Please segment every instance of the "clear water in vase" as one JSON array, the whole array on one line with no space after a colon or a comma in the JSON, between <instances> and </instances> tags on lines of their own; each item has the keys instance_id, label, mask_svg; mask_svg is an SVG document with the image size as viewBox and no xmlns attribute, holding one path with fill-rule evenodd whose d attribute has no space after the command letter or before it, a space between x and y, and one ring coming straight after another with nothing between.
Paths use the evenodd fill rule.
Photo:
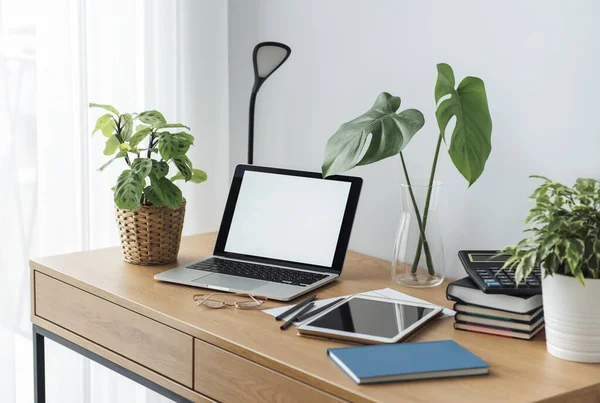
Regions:
<instances>
[{"instance_id":1,"label":"clear water in vase","mask_svg":"<svg viewBox=\"0 0 600 403\"><path fill-rule=\"evenodd\" d=\"M437 286L443 282L445 273L443 244L438 217L438 206L442 186L441 182L434 182L433 186L410 186L405 184L401 184L401 192L402 210L394 247L392 266L392 279L401 285L420 288ZM427 212L425 212L427 193L431 193Z\"/></svg>"}]
</instances>

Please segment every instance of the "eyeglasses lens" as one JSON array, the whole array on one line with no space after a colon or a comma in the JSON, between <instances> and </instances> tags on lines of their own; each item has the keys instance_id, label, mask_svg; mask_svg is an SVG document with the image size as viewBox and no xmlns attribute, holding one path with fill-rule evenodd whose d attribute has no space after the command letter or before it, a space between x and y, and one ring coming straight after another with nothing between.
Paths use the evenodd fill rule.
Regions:
<instances>
[{"instance_id":1,"label":"eyeglasses lens","mask_svg":"<svg viewBox=\"0 0 600 403\"><path fill-rule=\"evenodd\" d=\"M209 308L216 309L222 308L225 306L225 302L211 299L208 299L202 304Z\"/></svg>"}]
</instances>

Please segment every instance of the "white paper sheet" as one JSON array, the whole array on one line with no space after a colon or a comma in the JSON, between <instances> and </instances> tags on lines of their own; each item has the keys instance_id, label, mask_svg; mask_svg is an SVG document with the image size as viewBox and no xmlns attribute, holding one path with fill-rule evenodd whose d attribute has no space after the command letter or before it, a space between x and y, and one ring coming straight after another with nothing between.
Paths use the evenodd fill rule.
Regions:
<instances>
[{"instance_id":1,"label":"white paper sheet","mask_svg":"<svg viewBox=\"0 0 600 403\"><path fill-rule=\"evenodd\" d=\"M379 297L387 298L402 301L415 302L433 305L429 302L403 293L389 288L381 289L358 294L361 295ZM263 310L267 314L275 317L289 309L290 305ZM327 304L337 299L348 297L346 296L341 296L323 300L316 300L311 311ZM455 311L445 307L440 318L454 317ZM289 316L290 316L297 312L291 312Z\"/></svg>"}]
</instances>

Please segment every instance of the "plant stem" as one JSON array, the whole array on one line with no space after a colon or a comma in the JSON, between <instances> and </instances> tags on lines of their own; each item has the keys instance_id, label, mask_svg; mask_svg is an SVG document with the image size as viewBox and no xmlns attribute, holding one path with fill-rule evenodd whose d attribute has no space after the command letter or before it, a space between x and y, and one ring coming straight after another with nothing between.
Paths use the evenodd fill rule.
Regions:
<instances>
[{"instance_id":1,"label":"plant stem","mask_svg":"<svg viewBox=\"0 0 600 403\"><path fill-rule=\"evenodd\" d=\"M147 158L150 158L151 156L151 150L153 147L153 142L154 138L155 130L152 130L150 134L150 136L148 144Z\"/></svg>"},{"instance_id":2,"label":"plant stem","mask_svg":"<svg viewBox=\"0 0 600 403\"><path fill-rule=\"evenodd\" d=\"M432 190L438 158L442 140L442 135L440 132L438 139L434 156L428 187L425 204L423 216L423 235L426 228L427 221ZM423 244L425 244L426 254L428 248L427 241L424 237L420 238L417 246L417 250L413 264L413 272L417 271L416 270L416 264L417 266L421 255L421 251Z\"/></svg>"},{"instance_id":3,"label":"plant stem","mask_svg":"<svg viewBox=\"0 0 600 403\"><path fill-rule=\"evenodd\" d=\"M115 119L116 126L115 129L115 136L119 142L121 144L125 143L121 135L122 128L120 125L120 115L118 119L119 120ZM131 163L127 154L126 153L124 158L129 167L131 167Z\"/></svg>"},{"instance_id":4,"label":"plant stem","mask_svg":"<svg viewBox=\"0 0 600 403\"><path fill-rule=\"evenodd\" d=\"M425 244L425 251L429 275L433 275L435 272L428 244L426 240L425 231L418 206L414 193L408 172L407 168L402 152L399 152L400 157L410 196L413 207L416 217L420 233L420 237L419 242L421 239L425 239L424 246ZM412 273L415 273L418 265L418 260L415 262L413 262ZM420 254L420 247L419 249L419 256Z\"/></svg>"}]
</instances>

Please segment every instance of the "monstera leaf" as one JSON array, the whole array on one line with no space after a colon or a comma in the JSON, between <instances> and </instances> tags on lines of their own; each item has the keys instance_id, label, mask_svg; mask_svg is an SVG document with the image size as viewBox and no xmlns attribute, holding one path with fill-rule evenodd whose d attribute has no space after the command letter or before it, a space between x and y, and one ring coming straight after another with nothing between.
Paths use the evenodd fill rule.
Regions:
<instances>
[{"instance_id":1,"label":"monstera leaf","mask_svg":"<svg viewBox=\"0 0 600 403\"><path fill-rule=\"evenodd\" d=\"M438 77L435 89L435 99L437 104L444 97L449 96L438 105L436 116L441 134L446 141L445 132L446 128L451 118L456 117L455 127L453 131L448 152L454 164L459 171L471 185L477 180L482 173L491 150L491 141L492 123L488 106L485 88L483 81L476 77L465 77L455 90L455 79L453 71L449 65L442 63L437 65Z\"/></svg>"},{"instance_id":2,"label":"monstera leaf","mask_svg":"<svg viewBox=\"0 0 600 403\"><path fill-rule=\"evenodd\" d=\"M379 95L371 109L359 117L341 125L337 131L327 142L322 170L323 177L341 173L351 169L358 165L367 165L398 154L408 144L412 137L424 124L424 118L421 112L415 109L408 109L396 114L401 102L400 98L385 92ZM371 140L365 153L364 149L370 134Z\"/></svg>"}]
</instances>

